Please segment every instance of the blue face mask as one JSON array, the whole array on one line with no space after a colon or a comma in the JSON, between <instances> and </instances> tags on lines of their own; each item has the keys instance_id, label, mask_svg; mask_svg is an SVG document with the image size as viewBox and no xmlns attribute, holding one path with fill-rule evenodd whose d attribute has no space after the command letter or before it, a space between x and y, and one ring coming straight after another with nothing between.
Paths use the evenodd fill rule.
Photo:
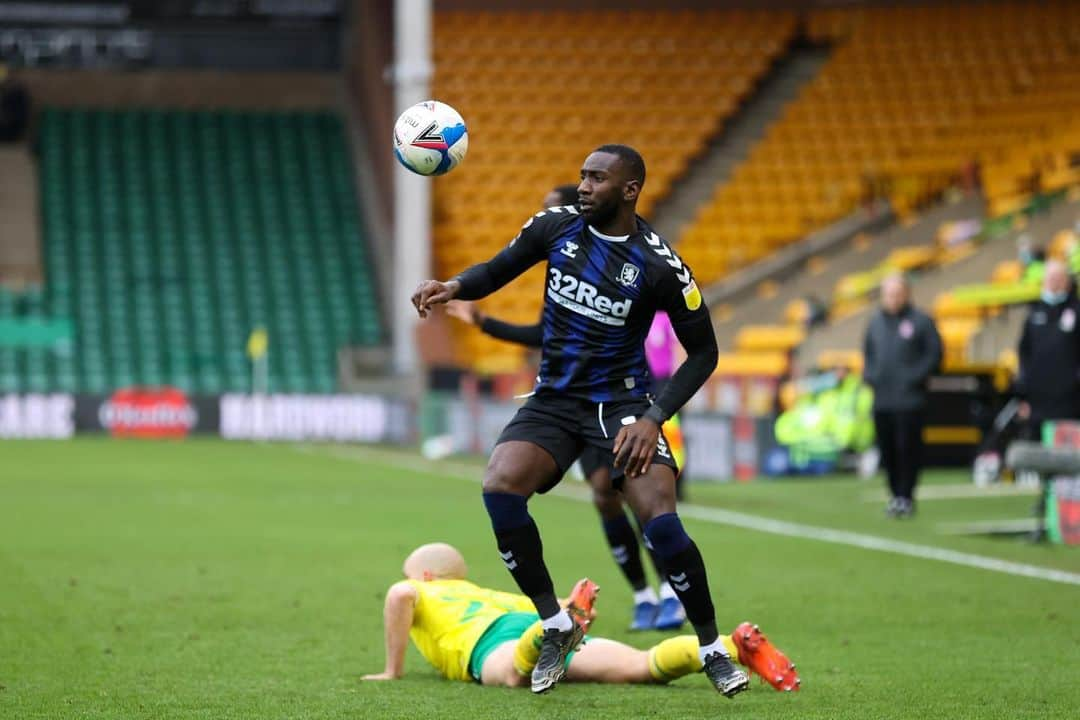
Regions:
<instances>
[{"instance_id":1,"label":"blue face mask","mask_svg":"<svg viewBox=\"0 0 1080 720\"><path fill-rule=\"evenodd\" d=\"M1066 292L1055 293L1044 289L1041 293L1041 297L1042 301L1051 306L1055 306L1065 302L1068 297L1068 293Z\"/></svg>"}]
</instances>

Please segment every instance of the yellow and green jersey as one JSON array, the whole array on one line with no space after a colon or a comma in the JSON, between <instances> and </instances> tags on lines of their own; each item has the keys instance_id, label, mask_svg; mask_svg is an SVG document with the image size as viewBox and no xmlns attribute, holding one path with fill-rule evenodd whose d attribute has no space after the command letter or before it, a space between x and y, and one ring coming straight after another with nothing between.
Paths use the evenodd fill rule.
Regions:
<instances>
[{"instance_id":1,"label":"yellow and green jersey","mask_svg":"<svg viewBox=\"0 0 1080 720\"><path fill-rule=\"evenodd\" d=\"M470 657L479 639L494 621L509 612L536 612L532 602L525 596L483 588L464 580L437 580L428 582L407 580L417 592L417 597L410 637L425 659L448 679L468 681Z\"/></svg>"}]
</instances>

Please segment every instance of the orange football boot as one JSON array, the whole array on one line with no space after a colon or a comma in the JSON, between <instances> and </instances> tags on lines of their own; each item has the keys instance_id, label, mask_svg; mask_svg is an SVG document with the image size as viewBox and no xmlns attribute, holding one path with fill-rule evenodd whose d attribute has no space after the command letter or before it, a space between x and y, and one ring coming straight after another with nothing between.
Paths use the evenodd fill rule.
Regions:
<instances>
[{"instance_id":1,"label":"orange football boot","mask_svg":"<svg viewBox=\"0 0 1080 720\"><path fill-rule=\"evenodd\" d=\"M732 638L738 650L738 661L765 680L777 690L790 691L799 690L801 681L796 673L795 666L786 655L773 645L760 630L758 626L744 621L732 632Z\"/></svg>"},{"instance_id":2,"label":"orange football boot","mask_svg":"<svg viewBox=\"0 0 1080 720\"><path fill-rule=\"evenodd\" d=\"M583 632L587 631L595 615L594 605L599 589L598 584L587 578L583 578L576 583L569 596L568 600L567 611L570 616L581 628Z\"/></svg>"}]
</instances>

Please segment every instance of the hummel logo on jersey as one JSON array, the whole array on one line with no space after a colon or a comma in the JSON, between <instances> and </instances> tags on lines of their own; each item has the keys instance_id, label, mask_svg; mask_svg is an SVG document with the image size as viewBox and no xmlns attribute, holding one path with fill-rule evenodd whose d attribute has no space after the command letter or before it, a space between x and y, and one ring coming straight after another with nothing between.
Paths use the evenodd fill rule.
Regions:
<instances>
[{"instance_id":1,"label":"hummel logo on jersey","mask_svg":"<svg viewBox=\"0 0 1080 720\"><path fill-rule=\"evenodd\" d=\"M688 590L690 585L685 572L677 575L670 575L669 578L673 587L680 592Z\"/></svg>"},{"instance_id":2,"label":"hummel logo on jersey","mask_svg":"<svg viewBox=\"0 0 1080 720\"><path fill-rule=\"evenodd\" d=\"M596 286L567 274L554 267L549 267L550 277L547 289L547 297L559 305L573 312L610 326L624 326L632 304L632 299L616 300L600 294Z\"/></svg>"},{"instance_id":3,"label":"hummel logo on jersey","mask_svg":"<svg viewBox=\"0 0 1080 720\"><path fill-rule=\"evenodd\" d=\"M620 274L617 279L617 282L627 287L634 287L640 274L640 269L635 265L628 263L623 263Z\"/></svg>"},{"instance_id":4,"label":"hummel logo on jersey","mask_svg":"<svg viewBox=\"0 0 1080 720\"><path fill-rule=\"evenodd\" d=\"M499 554L505 565L508 570L514 570L518 565L517 561L513 557L513 552L511 551L504 552L506 553L500 552Z\"/></svg>"},{"instance_id":5,"label":"hummel logo on jersey","mask_svg":"<svg viewBox=\"0 0 1080 720\"><path fill-rule=\"evenodd\" d=\"M579 245L573 242L567 241L561 249L560 252L568 257L572 258L576 258L576 253L579 247Z\"/></svg>"}]
</instances>

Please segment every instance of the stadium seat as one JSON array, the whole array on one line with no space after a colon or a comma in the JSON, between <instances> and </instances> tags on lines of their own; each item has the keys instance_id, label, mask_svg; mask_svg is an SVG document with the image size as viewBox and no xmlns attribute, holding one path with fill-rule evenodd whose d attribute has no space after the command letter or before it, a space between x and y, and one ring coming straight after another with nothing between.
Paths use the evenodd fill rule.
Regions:
<instances>
[{"instance_id":1,"label":"stadium seat","mask_svg":"<svg viewBox=\"0 0 1080 720\"><path fill-rule=\"evenodd\" d=\"M384 341L366 242L358 217L349 154L339 118L322 113L49 110L42 117L41 189L47 285L44 297L57 313L70 314L76 324L73 354L46 362L29 357L22 381L40 387L42 366L51 387L99 393L130 385L173 385L189 392L247 391L251 383L245 348L249 333L260 325L269 331L270 389L291 392L331 392L336 386L336 351L344 345L376 345Z\"/></svg>"},{"instance_id":2,"label":"stadium seat","mask_svg":"<svg viewBox=\"0 0 1080 720\"><path fill-rule=\"evenodd\" d=\"M763 254L853 210L871 196L887 196L898 213L908 214L979 164L992 215L1007 214L1025 206L1034 190L1053 191L1080 182L1080 169L1070 161L1080 153L1080 70L1080 49L1071 32L1080 22L1080 4L1063 2L1031 3L1010 2L985 5L938 3L933 5L820 9L807 12L807 31L812 39L833 45L832 56L724 185L719 186L681 238L680 252L694 263L700 281L708 282L759 258ZM728 253L726 263L697 261L718 244L746 250ZM738 225L723 225L724 219L738 217Z\"/></svg>"},{"instance_id":3,"label":"stadium seat","mask_svg":"<svg viewBox=\"0 0 1080 720\"><path fill-rule=\"evenodd\" d=\"M532 13L512 11L439 11L434 22L435 95L457 108L469 122L470 134L477 139L470 148L468 161L436 184L433 256L436 275L448 276L497 252L538 208L541 198L555 185L576 181L583 156L600 143L618 141L633 145L645 156L649 176L638 209L646 217L708 143L793 36L797 19L792 12L656 11L589 11ZM530 274L500 292L496 304L484 309L515 322L536 322L540 309L542 275ZM485 371L519 361L522 354L467 327L454 328L461 361ZM615 25L622 31L605 35L602 52L621 61L597 64L588 53L602 50L589 28ZM722 273L729 263L726 256L703 256L702 267ZM499 195L498 203L471 201L493 191ZM764 241L753 253L769 251Z\"/></svg>"},{"instance_id":4,"label":"stadium seat","mask_svg":"<svg viewBox=\"0 0 1080 720\"><path fill-rule=\"evenodd\" d=\"M714 374L718 376L745 377L765 377L778 378L787 372L790 366L788 355L782 352L763 352L742 351L733 353L721 353Z\"/></svg>"},{"instance_id":5,"label":"stadium seat","mask_svg":"<svg viewBox=\"0 0 1080 720\"><path fill-rule=\"evenodd\" d=\"M786 352L799 345L805 338L805 330L797 326L766 326L745 326L738 331L735 340L735 347L741 352Z\"/></svg>"}]
</instances>

